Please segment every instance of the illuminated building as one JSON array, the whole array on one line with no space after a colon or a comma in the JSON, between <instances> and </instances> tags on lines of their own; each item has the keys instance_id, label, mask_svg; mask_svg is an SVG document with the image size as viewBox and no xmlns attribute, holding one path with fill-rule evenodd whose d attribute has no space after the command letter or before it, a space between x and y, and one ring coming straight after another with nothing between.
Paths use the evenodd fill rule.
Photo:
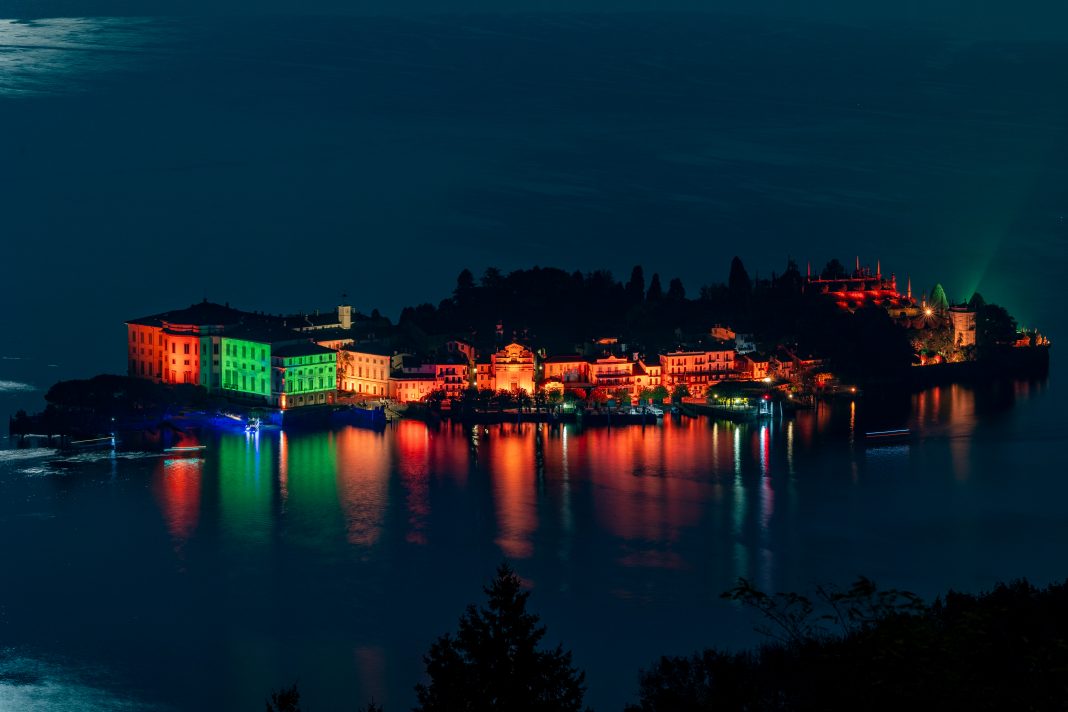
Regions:
<instances>
[{"instance_id":1,"label":"illuminated building","mask_svg":"<svg viewBox=\"0 0 1068 712\"><path fill-rule=\"evenodd\" d=\"M186 308L126 321L128 338L128 375L171 384L185 383L201 385L209 390L217 390L221 385L221 335L229 327L255 315L205 300Z\"/></svg>"},{"instance_id":2,"label":"illuminated building","mask_svg":"<svg viewBox=\"0 0 1068 712\"><path fill-rule=\"evenodd\" d=\"M586 386L591 385L590 368L587 360L577 355L572 354L554 356L546 358L541 361L542 370L541 375L544 382L558 382L572 386Z\"/></svg>"},{"instance_id":3,"label":"illuminated building","mask_svg":"<svg viewBox=\"0 0 1068 712\"><path fill-rule=\"evenodd\" d=\"M534 353L520 344L513 342L491 355L490 370L495 390L508 390L512 392L524 391L534 393L535 368Z\"/></svg>"},{"instance_id":4,"label":"illuminated building","mask_svg":"<svg viewBox=\"0 0 1068 712\"><path fill-rule=\"evenodd\" d=\"M761 380L769 375L769 357L754 352L743 355L742 354L737 362L739 375L749 380Z\"/></svg>"},{"instance_id":5,"label":"illuminated building","mask_svg":"<svg viewBox=\"0 0 1068 712\"><path fill-rule=\"evenodd\" d=\"M476 374L475 379L475 385L478 390L495 390L495 380L493 376L492 365L490 362L477 362L475 369Z\"/></svg>"},{"instance_id":6,"label":"illuminated building","mask_svg":"<svg viewBox=\"0 0 1068 712\"><path fill-rule=\"evenodd\" d=\"M335 402L337 377L336 371L337 351L309 342L277 346L270 355L272 370L272 404L284 409L313 405L323 405Z\"/></svg>"},{"instance_id":7,"label":"illuminated building","mask_svg":"<svg viewBox=\"0 0 1068 712\"><path fill-rule=\"evenodd\" d=\"M427 372L394 372L389 378L389 397L399 402L405 403L421 401L436 389L436 374Z\"/></svg>"},{"instance_id":8,"label":"illuminated building","mask_svg":"<svg viewBox=\"0 0 1068 712\"><path fill-rule=\"evenodd\" d=\"M435 378L435 388L444 390L448 398L460 398L465 390L470 386L470 368L466 358L463 354L457 353L446 355L442 362L431 364Z\"/></svg>"},{"instance_id":9,"label":"illuminated building","mask_svg":"<svg viewBox=\"0 0 1068 712\"><path fill-rule=\"evenodd\" d=\"M670 390L679 385L686 385L694 396L703 394L709 384L733 377L735 370L735 351L725 343L713 349L698 351L679 351L662 354L660 358L663 385Z\"/></svg>"},{"instance_id":10,"label":"illuminated building","mask_svg":"<svg viewBox=\"0 0 1068 712\"><path fill-rule=\"evenodd\" d=\"M339 387L342 392L381 398L389 396L390 355L387 350L363 346L345 346L338 353Z\"/></svg>"},{"instance_id":11,"label":"illuminated building","mask_svg":"<svg viewBox=\"0 0 1068 712\"><path fill-rule=\"evenodd\" d=\"M967 305L948 307L948 313L952 330L952 342L955 348L974 346L976 342L976 311Z\"/></svg>"},{"instance_id":12,"label":"illuminated building","mask_svg":"<svg viewBox=\"0 0 1068 712\"><path fill-rule=\"evenodd\" d=\"M807 276L805 286L807 292L820 294L832 299L841 308L851 311L868 306L880 306L890 311L892 316L901 316L897 311L915 309L915 304L910 295L899 294L895 274L886 279L881 273L881 267L878 263L874 275L869 266L861 267L858 258L856 268L849 276L827 278Z\"/></svg>"},{"instance_id":13,"label":"illuminated building","mask_svg":"<svg viewBox=\"0 0 1068 712\"><path fill-rule=\"evenodd\" d=\"M271 344L269 340L261 340L254 338L224 337L222 338L221 351L222 388L244 397L248 397L270 402L272 393L271 364Z\"/></svg>"},{"instance_id":14,"label":"illuminated building","mask_svg":"<svg viewBox=\"0 0 1068 712\"><path fill-rule=\"evenodd\" d=\"M614 355L608 355L589 363L590 379L594 385L604 388L610 392L623 388L633 393L634 388L634 368L630 360Z\"/></svg>"},{"instance_id":15,"label":"illuminated building","mask_svg":"<svg viewBox=\"0 0 1068 712\"><path fill-rule=\"evenodd\" d=\"M656 387L662 385L662 367L658 364L648 364L640 360L633 363L633 369L634 379L633 388L633 396L638 397L643 389L651 389Z\"/></svg>"}]
</instances>

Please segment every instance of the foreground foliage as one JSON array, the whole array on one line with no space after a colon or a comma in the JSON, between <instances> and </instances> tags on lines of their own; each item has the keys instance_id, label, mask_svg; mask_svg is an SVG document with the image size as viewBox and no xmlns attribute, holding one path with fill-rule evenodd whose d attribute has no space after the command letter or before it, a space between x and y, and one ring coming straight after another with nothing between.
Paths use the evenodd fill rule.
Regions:
<instances>
[{"instance_id":1,"label":"foreground foliage","mask_svg":"<svg viewBox=\"0 0 1068 712\"><path fill-rule=\"evenodd\" d=\"M572 665L571 654L558 645L555 649L541 649L539 645L546 632L538 617L525 609L530 593L522 590L520 579L509 566L501 565L493 582L483 589L489 600L482 606L470 605L460 620L456 635L447 634L439 638L424 657L429 684L417 684L418 710L423 712L454 711L566 712L581 710L585 691L584 674Z\"/></svg>"},{"instance_id":2,"label":"foreground foliage","mask_svg":"<svg viewBox=\"0 0 1068 712\"><path fill-rule=\"evenodd\" d=\"M1068 709L1068 583L1039 589L1025 581L1014 581L977 596L952 592L928 606L908 592L878 590L870 580L860 579L846 592L818 588L814 598L792 593L770 595L759 591L743 580L724 596L763 612L773 641L753 651L731 653L710 649L688 657L662 657L652 668L640 674L640 703L628 707L628 712L903 709L1058 710Z\"/></svg>"}]
</instances>

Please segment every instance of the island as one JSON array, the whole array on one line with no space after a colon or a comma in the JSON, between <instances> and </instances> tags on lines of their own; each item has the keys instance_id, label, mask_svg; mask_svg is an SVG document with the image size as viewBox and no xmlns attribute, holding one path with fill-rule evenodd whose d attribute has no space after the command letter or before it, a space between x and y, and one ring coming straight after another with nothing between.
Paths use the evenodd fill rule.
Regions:
<instances>
[{"instance_id":1,"label":"island","mask_svg":"<svg viewBox=\"0 0 1068 712\"><path fill-rule=\"evenodd\" d=\"M46 393L47 409L38 415L19 413L8 423L12 435L47 434L93 443L113 432L178 423L250 428L344 422L378 428L401 416L481 422L516 420L618 425L653 422L667 411L692 415L703 412L740 420L810 406L823 398L858 397L867 391L996 377L1043 377L1048 371L1050 343L1039 331L1022 329L1005 309L976 294L952 302L940 284L915 295L909 279L902 290L896 276L857 261L851 271L835 258L816 272L789 259L783 272L753 280L737 256L730 262L727 283L708 285L691 298L678 278L664 288L658 273L646 283L643 267L636 265L625 283L603 270L585 273L538 267L508 273L488 268L478 281L468 269L460 273L451 297L403 309L396 324L374 310L365 315L346 303L325 311L270 314L207 301L126 321L126 373L58 383Z\"/></svg>"}]
</instances>

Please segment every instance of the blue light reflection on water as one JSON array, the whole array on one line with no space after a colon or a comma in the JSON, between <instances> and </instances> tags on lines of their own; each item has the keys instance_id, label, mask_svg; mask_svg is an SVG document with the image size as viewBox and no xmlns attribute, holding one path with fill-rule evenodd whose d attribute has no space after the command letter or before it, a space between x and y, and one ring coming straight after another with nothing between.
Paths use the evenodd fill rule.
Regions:
<instances>
[{"instance_id":1,"label":"blue light reflection on water","mask_svg":"<svg viewBox=\"0 0 1068 712\"><path fill-rule=\"evenodd\" d=\"M6 643L27 657L62 655L74 667L94 659L120 680L120 689L152 703L188 708L193 704L187 680L197 680L222 706L247 706L270 688L299 677L310 704L327 707L372 696L394 708L407 706L420 672L419 656L434 636L449 629L501 557L508 557L536 591L532 602L550 626L550 638L566 641L589 674L592 703L614 709L630 698L626 683L657 654L753 643L750 619L717 597L741 575L771 589L802 588L816 582L848 583L857 574L931 595L950 586L972 589L1023 574L1039 581L1063 575L1057 555L1033 542L1062 540L1068 529L1054 503L1067 486L1042 466L1064 447L1063 433L1043 419L1052 404L1041 387L1008 385L981 389L951 386L907 397L903 418L919 435L912 445L863 449L849 442L850 420L865 429L864 405L835 404L785 420L738 424L685 419L650 428L593 429L493 426L477 434L408 421L382 434L369 431L223 433L201 437L208 449L194 458L165 458L146 452L0 457L0 538L34 545L5 548L5 567L19 582L0 591Z\"/></svg>"}]
</instances>

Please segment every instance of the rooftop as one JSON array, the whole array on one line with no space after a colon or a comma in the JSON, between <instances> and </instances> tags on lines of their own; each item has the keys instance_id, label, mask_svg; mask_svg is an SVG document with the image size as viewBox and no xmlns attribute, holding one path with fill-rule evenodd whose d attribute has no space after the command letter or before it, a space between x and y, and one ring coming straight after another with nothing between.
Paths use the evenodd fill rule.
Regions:
<instances>
[{"instance_id":1,"label":"rooftop","mask_svg":"<svg viewBox=\"0 0 1068 712\"><path fill-rule=\"evenodd\" d=\"M306 342L281 346L272 350L272 356L284 358L320 354L335 354L334 350L319 345L311 342Z\"/></svg>"},{"instance_id":2,"label":"rooftop","mask_svg":"<svg viewBox=\"0 0 1068 712\"><path fill-rule=\"evenodd\" d=\"M133 319L125 323L152 326L161 326L164 321L176 324L203 325L225 325L237 323L247 318L257 318L257 315L225 305L211 302L206 300L193 304L188 307Z\"/></svg>"}]
</instances>

